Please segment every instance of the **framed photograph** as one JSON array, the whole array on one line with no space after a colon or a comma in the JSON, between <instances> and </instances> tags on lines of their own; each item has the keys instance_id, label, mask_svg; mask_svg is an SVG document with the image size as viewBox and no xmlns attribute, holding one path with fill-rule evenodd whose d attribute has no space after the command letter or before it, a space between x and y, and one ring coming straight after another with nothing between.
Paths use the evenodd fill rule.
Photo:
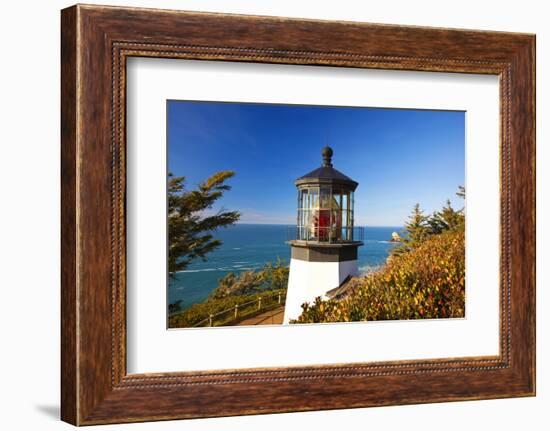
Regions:
<instances>
[{"instance_id":1,"label":"framed photograph","mask_svg":"<svg viewBox=\"0 0 550 431\"><path fill-rule=\"evenodd\" d=\"M527 396L535 395L535 35L80 5L62 10L62 420L82 425Z\"/></svg>"}]
</instances>

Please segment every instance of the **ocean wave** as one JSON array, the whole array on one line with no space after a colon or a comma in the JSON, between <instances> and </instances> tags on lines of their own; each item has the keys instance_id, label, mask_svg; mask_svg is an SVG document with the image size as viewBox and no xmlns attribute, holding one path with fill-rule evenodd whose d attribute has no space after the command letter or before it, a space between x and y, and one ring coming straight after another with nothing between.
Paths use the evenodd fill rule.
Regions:
<instances>
[{"instance_id":1,"label":"ocean wave","mask_svg":"<svg viewBox=\"0 0 550 431\"><path fill-rule=\"evenodd\" d=\"M360 266L358 269L360 275L367 275L378 271L384 266L382 265L363 265L365 266Z\"/></svg>"},{"instance_id":2,"label":"ocean wave","mask_svg":"<svg viewBox=\"0 0 550 431\"><path fill-rule=\"evenodd\" d=\"M222 271L229 271L232 269L220 268L204 268L206 269L187 270L176 271L176 273L196 273L203 272Z\"/></svg>"},{"instance_id":3,"label":"ocean wave","mask_svg":"<svg viewBox=\"0 0 550 431\"><path fill-rule=\"evenodd\" d=\"M186 270L176 271L176 273L191 273L212 272L221 272L244 271L248 271L257 270L263 267L261 266L247 266L247 267L240 265L234 265L231 267L226 267L210 268L191 270Z\"/></svg>"}]
</instances>

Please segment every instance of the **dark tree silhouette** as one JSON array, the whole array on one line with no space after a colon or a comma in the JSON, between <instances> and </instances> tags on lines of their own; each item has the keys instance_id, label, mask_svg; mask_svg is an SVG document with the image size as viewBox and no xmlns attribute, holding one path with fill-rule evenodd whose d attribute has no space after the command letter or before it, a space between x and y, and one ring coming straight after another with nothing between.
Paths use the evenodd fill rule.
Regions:
<instances>
[{"instance_id":1,"label":"dark tree silhouette","mask_svg":"<svg viewBox=\"0 0 550 431\"><path fill-rule=\"evenodd\" d=\"M410 251L417 247L430 237L448 231L465 231L465 209L463 208L456 210L452 207L450 200L448 199L445 206L439 211L435 211L432 215L426 216L418 203L414 207L411 214L405 224L404 235L401 240L401 244L391 250L391 256L397 256ZM465 197L465 190L464 186L459 186L456 195L464 199Z\"/></svg>"},{"instance_id":2,"label":"dark tree silhouette","mask_svg":"<svg viewBox=\"0 0 550 431\"><path fill-rule=\"evenodd\" d=\"M225 182L234 175L234 171L222 171L214 174L200 184L196 190L186 190L185 183L185 177L176 177L169 173L168 182L168 237L169 247L168 270L171 277L175 272L185 269L193 260L198 258L206 260L206 255L219 247L222 243L219 239L215 239L212 233L221 227L225 227L233 224L239 220L241 214L237 211L229 211L221 210L211 215L204 214L206 210L211 209L214 203L223 196L224 192L228 191L232 188Z\"/></svg>"},{"instance_id":3,"label":"dark tree silhouette","mask_svg":"<svg viewBox=\"0 0 550 431\"><path fill-rule=\"evenodd\" d=\"M450 200L447 200L446 205L440 211L436 211L430 218L428 221L430 234L438 234L448 230L454 231L459 230L464 230L464 226L465 220L463 210L455 210L451 205Z\"/></svg>"}]
</instances>

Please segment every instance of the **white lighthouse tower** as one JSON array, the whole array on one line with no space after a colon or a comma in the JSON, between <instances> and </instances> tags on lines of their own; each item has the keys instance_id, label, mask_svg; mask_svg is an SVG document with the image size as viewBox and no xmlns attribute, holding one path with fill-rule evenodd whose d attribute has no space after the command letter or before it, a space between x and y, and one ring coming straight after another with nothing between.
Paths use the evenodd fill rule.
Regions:
<instances>
[{"instance_id":1,"label":"white lighthouse tower","mask_svg":"<svg viewBox=\"0 0 550 431\"><path fill-rule=\"evenodd\" d=\"M358 247L364 244L358 238L354 238L353 194L359 184L332 167L333 151L329 146L322 149L323 162L321 167L301 177L295 181L298 191L298 213L295 239L288 241L291 247L290 271L283 324L299 317L302 311L301 305L306 302L313 302L318 296L325 300L327 292L339 287L348 277L358 274L357 259Z\"/></svg>"}]
</instances>

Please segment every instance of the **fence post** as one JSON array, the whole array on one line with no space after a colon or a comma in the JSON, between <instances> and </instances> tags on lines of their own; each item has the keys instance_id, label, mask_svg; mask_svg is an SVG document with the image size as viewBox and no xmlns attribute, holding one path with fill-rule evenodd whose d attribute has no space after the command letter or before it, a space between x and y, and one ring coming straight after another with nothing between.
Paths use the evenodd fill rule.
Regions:
<instances>
[{"instance_id":1,"label":"fence post","mask_svg":"<svg viewBox=\"0 0 550 431\"><path fill-rule=\"evenodd\" d=\"M259 297L258 300L258 310L262 309L261 308L261 297Z\"/></svg>"},{"instance_id":2,"label":"fence post","mask_svg":"<svg viewBox=\"0 0 550 431\"><path fill-rule=\"evenodd\" d=\"M213 325L213 316L211 313L209 316L209 326L212 327Z\"/></svg>"},{"instance_id":3,"label":"fence post","mask_svg":"<svg viewBox=\"0 0 550 431\"><path fill-rule=\"evenodd\" d=\"M238 316L238 304L235 304L234 318L236 319Z\"/></svg>"},{"instance_id":4,"label":"fence post","mask_svg":"<svg viewBox=\"0 0 550 431\"><path fill-rule=\"evenodd\" d=\"M278 304L281 304L281 292L279 292L278 295Z\"/></svg>"}]
</instances>

